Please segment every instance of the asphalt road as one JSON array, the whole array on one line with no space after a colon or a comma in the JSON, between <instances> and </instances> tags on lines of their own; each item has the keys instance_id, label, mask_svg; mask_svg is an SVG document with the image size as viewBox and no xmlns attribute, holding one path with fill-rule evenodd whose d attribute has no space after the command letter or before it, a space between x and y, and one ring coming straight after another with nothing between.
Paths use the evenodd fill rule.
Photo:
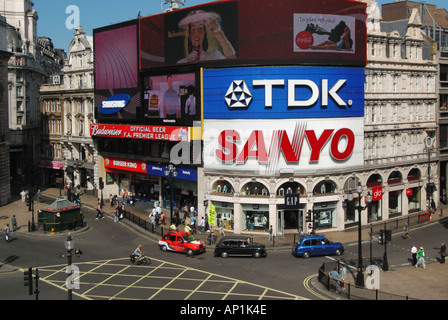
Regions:
<instances>
[{"instance_id":1,"label":"asphalt road","mask_svg":"<svg viewBox=\"0 0 448 320\"><path fill-rule=\"evenodd\" d=\"M309 279L316 274L319 266L324 260L328 261L336 257L322 257L307 259L296 258L291 255L289 247L268 252L267 258L256 259L250 258L229 258L225 259L213 256L213 250L209 249L205 254L191 257L181 254L159 251L156 239L141 233L121 222L116 224L109 218L94 220L95 212L83 209L89 227L86 231L74 234L75 248L82 250L82 255L73 257L73 262L80 270L78 281L80 288L73 291L73 300L150 300L157 301L180 300L198 301L209 300L256 300L260 299L288 301L326 299L323 295L316 293L309 285ZM0 273L0 300L32 300L36 297L28 295L28 289L24 287L23 270L31 267L39 269L39 300L67 300L67 291L65 286L67 257L64 246L66 235L34 235L26 234L9 243L0 242L0 261L5 262L17 268L16 272ZM388 248L389 265L394 266L407 263L412 245L426 246L429 260L436 257L436 252L440 248L439 237L446 234L446 224L436 224L430 227L411 230L412 240L404 240L401 233L395 234ZM130 266L128 256L140 243L152 261L151 266ZM348 244L343 259L357 263L357 244ZM382 257L385 247L373 242L373 257ZM363 255L368 259L370 251L370 242L363 242Z\"/></svg>"}]
</instances>

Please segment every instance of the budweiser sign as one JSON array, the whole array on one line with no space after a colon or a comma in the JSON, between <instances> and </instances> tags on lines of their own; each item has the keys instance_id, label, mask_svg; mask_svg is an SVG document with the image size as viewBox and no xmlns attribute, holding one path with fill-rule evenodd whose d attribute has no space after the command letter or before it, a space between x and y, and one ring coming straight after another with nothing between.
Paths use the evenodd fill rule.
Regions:
<instances>
[{"instance_id":1,"label":"budweiser sign","mask_svg":"<svg viewBox=\"0 0 448 320\"><path fill-rule=\"evenodd\" d=\"M90 127L90 135L93 137L105 137L110 138L133 139L145 140L166 141L190 141L189 127L154 126L134 125L124 125L102 124L92 124Z\"/></svg>"}]
</instances>

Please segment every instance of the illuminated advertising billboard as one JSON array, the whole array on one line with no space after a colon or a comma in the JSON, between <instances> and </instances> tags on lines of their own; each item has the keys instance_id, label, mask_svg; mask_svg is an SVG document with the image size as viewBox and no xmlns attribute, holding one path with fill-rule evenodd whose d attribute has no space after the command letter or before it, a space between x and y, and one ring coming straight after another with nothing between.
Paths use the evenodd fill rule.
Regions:
<instances>
[{"instance_id":1,"label":"illuminated advertising billboard","mask_svg":"<svg viewBox=\"0 0 448 320\"><path fill-rule=\"evenodd\" d=\"M340 169L363 167L364 131L364 69L349 67L279 67L259 67L212 69L203 70L204 160L204 168L212 170L252 172L265 175L301 173Z\"/></svg>"},{"instance_id":2,"label":"illuminated advertising billboard","mask_svg":"<svg viewBox=\"0 0 448 320\"><path fill-rule=\"evenodd\" d=\"M204 66L255 64L289 64L306 63L316 65L340 65L364 67L366 63L366 3L346 0L323 2L311 0L298 1L294 0L247 0L243 1L223 0L140 19L140 69L145 69L176 65L197 64Z\"/></svg>"},{"instance_id":3,"label":"illuminated advertising billboard","mask_svg":"<svg viewBox=\"0 0 448 320\"><path fill-rule=\"evenodd\" d=\"M207 61L213 61L231 59L237 59L238 41L238 26L237 3L233 1L221 1L220 3L197 6L184 10L176 10L165 14L152 16L140 19L141 33L140 37L141 59L141 69L145 69L164 66L175 65L192 64Z\"/></svg>"},{"instance_id":4,"label":"illuminated advertising billboard","mask_svg":"<svg viewBox=\"0 0 448 320\"><path fill-rule=\"evenodd\" d=\"M138 27L137 20L94 30L95 64L95 97L96 119L100 121L114 121L133 120L137 119L141 100L141 95L138 71Z\"/></svg>"},{"instance_id":5,"label":"illuminated advertising billboard","mask_svg":"<svg viewBox=\"0 0 448 320\"><path fill-rule=\"evenodd\" d=\"M164 141L177 142L184 141L188 142L190 139L190 127L162 126L131 125L110 124L90 124L90 137L97 137L123 139L148 140L155 141Z\"/></svg>"},{"instance_id":6,"label":"illuminated advertising billboard","mask_svg":"<svg viewBox=\"0 0 448 320\"><path fill-rule=\"evenodd\" d=\"M158 75L147 75L143 76L143 101L142 105L143 117L144 122L155 124L178 125L187 125L192 126L193 121L201 119L200 99L199 98L196 73L174 73Z\"/></svg>"},{"instance_id":7,"label":"illuminated advertising billboard","mask_svg":"<svg viewBox=\"0 0 448 320\"><path fill-rule=\"evenodd\" d=\"M363 166L363 147L364 135L363 118L354 118L265 120L252 120L242 119L230 121L225 121L214 119L204 120L204 169L237 172L249 172L264 175L273 175L281 173L297 174L317 172L323 170L334 170L361 167Z\"/></svg>"},{"instance_id":8,"label":"illuminated advertising billboard","mask_svg":"<svg viewBox=\"0 0 448 320\"><path fill-rule=\"evenodd\" d=\"M147 170L147 166L145 161L137 160L133 160L111 157L106 157L104 160L104 166L108 172L115 172L112 170L127 171L133 172L135 173L146 174Z\"/></svg>"},{"instance_id":9,"label":"illuminated advertising billboard","mask_svg":"<svg viewBox=\"0 0 448 320\"><path fill-rule=\"evenodd\" d=\"M203 107L204 119L296 119L319 118L357 117L364 117L364 81L365 73L363 68L339 67L288 67L264 67L216 69L203 71Z\"/></svg>"}]
</instances>

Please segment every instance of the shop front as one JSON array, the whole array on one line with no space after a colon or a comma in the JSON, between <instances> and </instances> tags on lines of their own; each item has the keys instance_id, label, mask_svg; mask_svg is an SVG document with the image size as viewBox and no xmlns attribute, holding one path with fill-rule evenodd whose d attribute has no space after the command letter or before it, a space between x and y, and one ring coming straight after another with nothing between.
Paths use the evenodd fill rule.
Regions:
<instances>
[{"instance_id":1,"label":"shop front","mask_svg":"<svg viewBox=\"0 0 448 320\"><path fill-rule=\"evenodd\" d=\"M43 184L55 187L62 188L64 187L64 165L62 161L58 161L37 160L37 167L42 169L43 179L42 177Z\"/></svg>"},{"instance_id":2,"label":"shop front","mask_svg":"<svg viewBox=\"0 0 448 320\"><path fill-rule=\"evenodd\" d=\"M106 173L106 178L105 195L112 195L127 196L129 201L131 197L136 201L161 201L167 209L170 205L170 182L165 173L167 166L144 161L111 157L104 158L104 165ZM194 206L197 204L197 170L193 168L180 167L175 169L177 173L175 178L172 182L173 192L173 204L180 209L185 205Z\"/></svg>"}]
</instances>

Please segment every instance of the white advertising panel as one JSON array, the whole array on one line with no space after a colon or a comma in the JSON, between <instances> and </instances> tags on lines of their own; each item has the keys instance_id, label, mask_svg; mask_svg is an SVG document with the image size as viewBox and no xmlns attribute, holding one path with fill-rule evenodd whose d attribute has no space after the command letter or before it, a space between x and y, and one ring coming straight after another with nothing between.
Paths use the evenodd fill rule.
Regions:
<instances>
[{"instance_id":1,"label":"white advertising panel","mask_svg":"<svg viewBox=\"0 0 448 320\"><path fill-rule=\"evenodd\" d=\"M225 171L252 172L265 175L273 175L281 173L301 173L338 170L363 166L364 159L363 154L364 133L363 118L306 119L270 120L237 120L227 121L210 119L204 121L204 165L205 169Z\"/></svg>"}]
</instances>

